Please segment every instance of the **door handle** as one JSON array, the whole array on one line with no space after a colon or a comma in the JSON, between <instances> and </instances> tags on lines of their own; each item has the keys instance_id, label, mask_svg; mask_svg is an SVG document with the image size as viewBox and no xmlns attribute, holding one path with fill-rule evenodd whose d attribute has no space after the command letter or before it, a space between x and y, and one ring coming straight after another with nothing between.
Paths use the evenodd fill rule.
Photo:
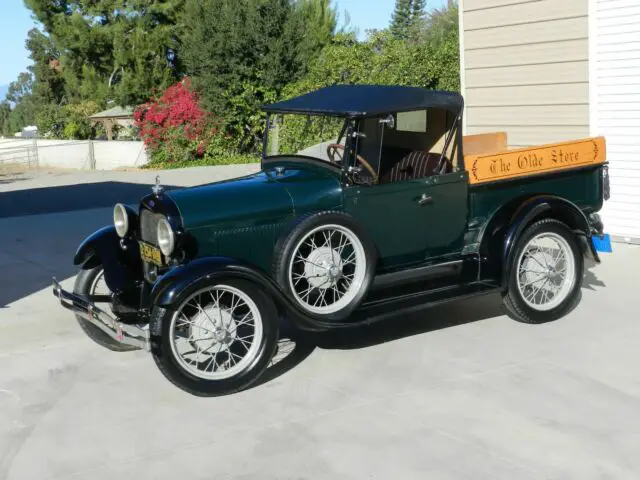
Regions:
<instances>
[{"instance_id":1,"label":"door handle","mask_svg":"<svg viewBox=\"0 0 640 480\"><path fill-rule=\"evenodd\" d=\"M430 196L425 195L427 194L422 194L422 195L418 201L418 203L421 207L422 206L433 203L433 198Z\"/></svg>"}]
</instances>

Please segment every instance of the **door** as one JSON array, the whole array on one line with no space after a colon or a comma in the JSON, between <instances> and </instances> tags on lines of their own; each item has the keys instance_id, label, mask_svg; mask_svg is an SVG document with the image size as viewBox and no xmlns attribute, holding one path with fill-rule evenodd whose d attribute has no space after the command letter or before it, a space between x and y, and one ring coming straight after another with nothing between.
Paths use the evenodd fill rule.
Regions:
<instances>
[{"instance_id":1,"label":"door","mask_svg":"<svg viewBox=\"0 0 640 480\"><path fill-rule=\"evenodd\" d=\"M422 263L427 259L461 251L467 222L468 208L467 198L468 180L468 172L457 172L449 174L371 186L360 186L356 185L345 190L345 211L360 221L372 237L379 250L379 268L386 269L401 266Z\"/></svg>"}]
</instances>

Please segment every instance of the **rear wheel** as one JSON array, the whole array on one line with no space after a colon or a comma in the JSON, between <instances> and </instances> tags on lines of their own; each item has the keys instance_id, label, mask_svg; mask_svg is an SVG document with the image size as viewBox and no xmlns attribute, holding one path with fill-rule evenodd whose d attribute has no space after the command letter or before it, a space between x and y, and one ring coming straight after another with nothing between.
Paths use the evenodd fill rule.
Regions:
<instances>
[{"instance_id":1,"label":"rear wheel","mask_svg":"<svg viewBox=\"0 0 640 480\"><path fill-rule=\"evenodd\" d=\"M84 269L79 272L75 280L74 293L83 296L101 296L105 297L109 296L111 292L105 282L103 267L100 265L91 269ZM123 352L138 350L138 348L128 345L122 344L114 340L101 330L76 314L77 321L84 332L97 344L112 351ZM111 313L110 309L100 305L100 307L108 313Z\"/></svg>"},{"instance_id":2,"label":"rear wheel","mask_svg":"<svg viewBox=\"0 0 640 480\"><path fill-rule=\"evenodd\" d=\"M504 304L517 320L527 323L543 323L557 319L567 314L579 301L584 268L583 257L575 236L564 223L551 219L546 219L529 226L516 245L513 257L513 262L510 268L508 290L504 298Z\"/></svg>"},{"instance_id":3,"label":"rear wheel","mask_svg":"<svg viewBox=\"0 0 640 480\"><path fill-rule=\"evenodd\" d=\"M276 309L270 298L256 285L243 280L229 279L216 284L202 287L186 293L176 303L177 307L174 311L155 307L151 321L151 331L161 333L151 350L154 360L164 375L179 388L197 396L216 396L228 394L247 388L258 379L267 367L276 349L278 337L278 317Z\"/></svg>"}]
</instances>

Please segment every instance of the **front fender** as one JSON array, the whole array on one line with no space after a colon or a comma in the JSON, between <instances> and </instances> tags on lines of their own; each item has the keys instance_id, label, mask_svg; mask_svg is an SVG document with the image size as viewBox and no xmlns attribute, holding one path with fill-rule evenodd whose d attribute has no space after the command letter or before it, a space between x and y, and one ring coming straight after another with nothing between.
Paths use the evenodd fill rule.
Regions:
<instances>
[{"instance_id":1,"label":"front fender","mask_svg":"<svg viewBox=\"0 0 640 480\"><path fill-rule=\"evenodd\" d=\"M600 259L591 239L591 227L587 218L580 208L572 202L564 198L550 195L532 197L524 202L516 211L512 217L506 232L502 252L502 285L506 286L509 268L513 259L515 244L526 228L535 220L539 218L554 218L568 225L573 231L586 237L586 242L595 261L599 263Z\"/></svg>"},{"instance_id":2,"label":"front fender","mask_svg":"<svg viewBox=\"0 0 640 480\"><path fill-rule=\"evenodd\" d=\"M114 226L107 226L98 230L83 240L78 248L74 257L74 264L79 265L84 269L90 269L102 264L104 269L104 275L105 281L112 292L123 292L137 289L137 283L143 280L143 268L138 252L138 247L136 241L129 238L121 239L117 234Z\"/></svg>"},{"instance_id":3,"label":"front fender","mask_svg":"<svg viewBox=\"0 0 640 480\"><path fill-rule=\"evenodd\" d=\"M303 330L318 331L325 330L328 326L308 316L283 293L275 281L265 273L250 264L233 258L217 256L196 259L183 266L175 267L157 280L150 294L149 301L150 307L159 307L173 310L186 295L212 284L219 280L226 278L237 278L254 282L264 289L280 308L285 310L296 325Z\"/></svg>"},{"instance_id":4,"label":"front fender","mask_svg":"<svg viewBox=\"0 0 640 480\"><path fill-rule=\"evenodd\" d=\"M114 226L106 226L91 234L82 241L76 251L73 261L75 265L80 265L84 268L93 268L101 263L97 252L104 249L104 244L110 244L117 243L118 237Z\"/></svg>"}]
</instances>

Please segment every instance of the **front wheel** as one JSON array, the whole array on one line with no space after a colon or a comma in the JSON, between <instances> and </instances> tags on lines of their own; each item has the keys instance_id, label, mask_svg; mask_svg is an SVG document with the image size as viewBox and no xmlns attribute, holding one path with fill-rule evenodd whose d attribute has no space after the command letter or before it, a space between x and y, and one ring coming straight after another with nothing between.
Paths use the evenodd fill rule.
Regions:
<instances>
[{"instance_id":1,"label":"front wheel","mask_svg":"<svg viewBox=\"0 0 640 480\"><path fill-rule=\"evenodd\" d=\"M229 279L216 284L204 286L185 293L177 302L176 310L167 310L157 307L153 311L150 330L161 334L152 345L153 357L161 372L176 386L194 395L201 396L218 396L233 393L247 388L259 378L267 367L276 349L278 338L278 315L273 301L255 284L243 280Z\"/></svg>"},{"instance_id":2,"label":"front wheel","mask_svg":"<svg viewBox=\"0 0 640 480\"><path fill-rule=\"evenodd\" d=\"M551 219L546 219L529 226L516 245L508 279L508 289L504 299L504 304L517 321L536 324L555 320L567 314L579 301L584 269L583 257L575 236L564 223Z\"/></svg>"}]
</instances>

